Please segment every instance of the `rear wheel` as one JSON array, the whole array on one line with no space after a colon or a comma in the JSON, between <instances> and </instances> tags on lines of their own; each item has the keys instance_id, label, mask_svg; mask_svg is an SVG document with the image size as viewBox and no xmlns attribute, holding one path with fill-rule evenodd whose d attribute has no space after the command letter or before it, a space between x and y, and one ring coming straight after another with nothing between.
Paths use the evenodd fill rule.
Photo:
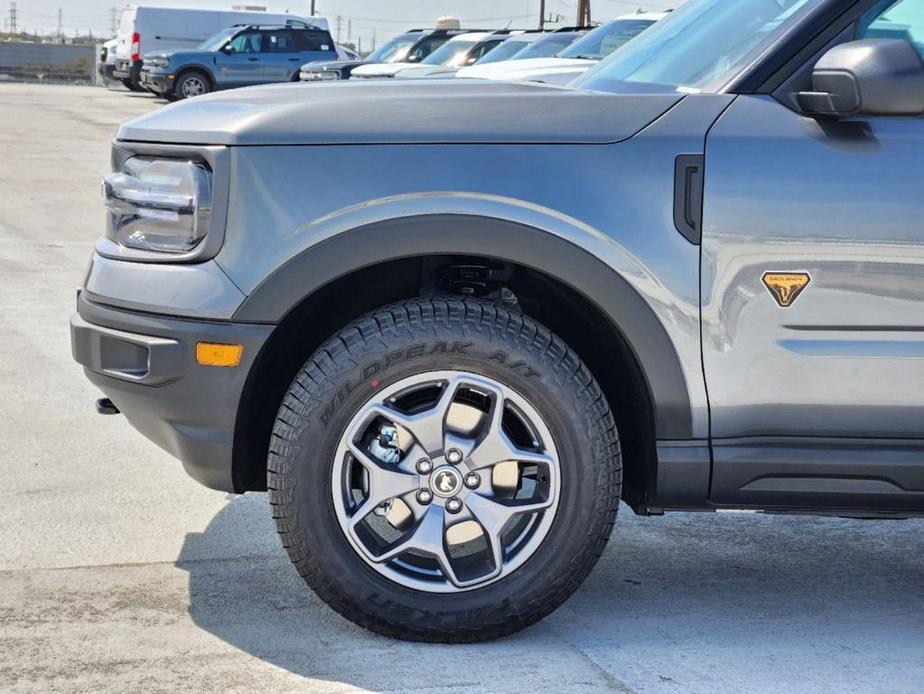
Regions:
<instances>
[{"instance_id":1,"label":"rear wheel","mask_svg":"<svg viewBox=\"0 0 924 694\"><path fill-rule=\"evenodd\" d=\"M614 520L622 482L618 438L607 402L586 367L561 340L536 322L493 304L471 299L419 299L381 309L349 326L315 353L298 374L284 400L275 425L268 464L270 499L284 546L303 577L328 604L352 621L384 634L414 640L457 642L494 638L521 629L553 611L579 586L601 554Z\"/></svg>"},{"instance_id":2,"label":"rear wheel","mask_svg":"<svg viewBox=\"0 0 924 694\"><path fill-rule=\"evenodd\" d=\"M185 99L203 95L211 92L211 83L206 75L197 71L191 71L182 75L176 82L174 89L173 96L177 99Z\"/></svg>"}]
</instances>

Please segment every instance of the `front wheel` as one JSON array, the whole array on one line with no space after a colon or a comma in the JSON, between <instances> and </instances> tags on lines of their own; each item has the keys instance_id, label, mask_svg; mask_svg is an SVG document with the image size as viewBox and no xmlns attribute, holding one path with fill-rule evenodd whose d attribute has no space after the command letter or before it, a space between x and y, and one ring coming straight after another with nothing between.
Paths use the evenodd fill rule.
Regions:
<instances>
[{"instance_id":1,"label":"front wheel","mask_svg":"<svg viewBox=\"0 0 924 694\"><path fill-rule=\"evenodd\" d=\"M195 71L184 73L175 83L173 95L176 99L185 99L203 95L211 92L211 84L208 78L202 73Z\"/></svg>"},{"instance_id":2,"label":"front wheel","mask_svg":"<svg viewBox=\"0 0 924 694\"><path fill-rule=\"evenodd\" d=\"M485 301L451 298L414 300L384 308L351 324L323 346L304 365L285 396L275 424L268 463L270 499L284 547L304 579L333 608L356 623L386 635L413 640L452 642L478 641L513 633L552 612L579 586L599 558L611 530L620 495L621 471L617 432L607 403L594 377L564 342L533 320Z\"/></svg>"}]
</instances>

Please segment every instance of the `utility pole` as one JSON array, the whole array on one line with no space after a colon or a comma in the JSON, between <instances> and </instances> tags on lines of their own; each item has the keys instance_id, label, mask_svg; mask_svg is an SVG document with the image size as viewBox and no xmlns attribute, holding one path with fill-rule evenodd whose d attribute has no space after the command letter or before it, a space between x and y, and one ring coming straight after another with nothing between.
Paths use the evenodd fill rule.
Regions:
<instances>
[{"instance_id":1,"label":"utility pole","mask_svg":"<svg viewBox=\"0 0 924 694\"><path fill-rule=\"evenodd\" d=\"M58 22L57 30L57 34L59 38L63 38L63 12L60 7L57 14Z\"/></svg>"},{"instance_id":2,"label":"utility pole","mask_svg":"<svg viewBox=\"0 0 924 694\"><path fill-rule=\"evenodd\" d=\"M347 22L347 43L351 43L352 39L352 19L348 19Z\"/></svg>"},{"instance_id":3,"label":"utility pole","mask_svg":"<svg viewBox=\"0 0 924 694\"><path fill-rule=\"evenodd\" d=\"M576 26L589 27L591 24L591 13L590 0L578 0Z\"/></svg>"},{"instance_id":4,"label":"utility pole","mask_svg":"<svg viewBox=\"0 0 924 694\"><path fill-rule=\"evenodd\" d=\"M315 0L311 0L310 5L310 15L308 16L315 16L316 12L316 2Z\"/></svg>"},{"instance_id":5,"label":"utility pole","mask_svg":"<svg viewBox=\"0 0 924 694\"><path fill-rule=\"evenodd\" d=\"M377 30L373 29L372 38L372 51L374 52L376 48L376 31Z\"/></svg>"},{"instance_id":6,"label":"utility pole","mask_svg":"<svg viewBox=\"0 0 924 694\"><path fill-rule=\"evenodd\" d=\"M17 5L15 1L11 1L10 6L8 26L9 33L14 34L18 33L17 20Z\"/></svg>"},{"instance_id":7,"label":"utility pole","mask_svg":"<svg viewBox=\"0 0 924 694\"><path fill-rule=\"evenodd\" d=\"M539 30L544 32L545 18L545 0L540 0L539 13Z\"/></svg>"},{"instance_id":8,"label":"utility pole","mask_svg":"<svg viewBox=\"0 0 924 694\"><path fill-rule=\"evenodd\" d=\"M337 14L336 19L336 41L338 44L341 43L341 38L342 16Z\"/></svg>"},{"instance_id":9,"label":"utility pole","mask_svg":"<svg viewBox=\"0 0 924 694\"><path fill-rule=\"evenodd\" d=\"M119 8L113 6L110 10L110 33L112 37L116 36L118 31L119 17Z\"/></svg>"}]
</instances>

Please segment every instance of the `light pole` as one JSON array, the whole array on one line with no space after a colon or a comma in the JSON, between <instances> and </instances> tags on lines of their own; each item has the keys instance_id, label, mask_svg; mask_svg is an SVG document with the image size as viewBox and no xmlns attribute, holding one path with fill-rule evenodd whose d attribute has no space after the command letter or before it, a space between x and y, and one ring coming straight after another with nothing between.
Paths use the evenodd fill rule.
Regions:
<instances>
[{"instance_id":1,"label":"light pole","mask_svg":"<svg viewBox=\"0 0 924 694\"><path fill-rule=\"evenodd\" d=\"M576 26L589 27L591 24L591 13L590 0L578 0Z\"/></svg>"}]
</instances>

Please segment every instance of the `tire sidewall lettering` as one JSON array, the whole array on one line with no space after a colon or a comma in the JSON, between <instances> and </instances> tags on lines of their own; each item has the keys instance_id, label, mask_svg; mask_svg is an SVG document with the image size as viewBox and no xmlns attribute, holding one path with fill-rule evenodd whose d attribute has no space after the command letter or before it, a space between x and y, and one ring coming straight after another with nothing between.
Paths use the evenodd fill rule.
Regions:
<instances>
[{"instance_id":1,"label":"tire sidewall lettering","mask_svg":"<svg viewBox=\"0 0 924 694\"><path fill-rule=\"evenodd\" d=\"M402 349L389 351L381 357L362 365L360 372L361 376L357 381L347 380L320 408L320 421L327 426L342 404L360 383L377 383L380 378L387 377L396 366L403 365L416 359L447 355L455 355L472 358L503 366L508 370L529 379L541 379L543 375L518 356L511 357L508 352L501 350L476 350L473 342L463 341L438 341L431 343L416 343Z\"/></svg>"}]
</instances>

